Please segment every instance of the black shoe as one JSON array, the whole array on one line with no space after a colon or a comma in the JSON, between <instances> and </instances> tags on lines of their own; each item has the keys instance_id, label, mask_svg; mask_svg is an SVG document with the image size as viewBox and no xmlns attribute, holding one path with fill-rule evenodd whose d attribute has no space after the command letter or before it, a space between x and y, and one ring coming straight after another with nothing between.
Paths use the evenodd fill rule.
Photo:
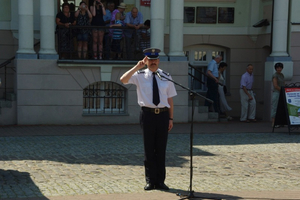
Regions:
<instances>
[{"instance_id":1,"label":"black shoe","mask_svg":"<svg viewBox=\"0 0 300 200\"><path fill-rule=\"evenodd\" d=\"M156 184L155 187L156 189L169 190L169 187L163 183L158 183L160 184Z\"/></svg>"},{"instance_id":2,"label":"black shoe","mask_svg":"<svg viewBox=\"0 0 300 200\"><path fill-rule=\"evenodd\" d=\"M155 187L155 185L151 183L147 183L145 187L144 186L144 190L153 190Z\"/></svg>"}]
</instances>

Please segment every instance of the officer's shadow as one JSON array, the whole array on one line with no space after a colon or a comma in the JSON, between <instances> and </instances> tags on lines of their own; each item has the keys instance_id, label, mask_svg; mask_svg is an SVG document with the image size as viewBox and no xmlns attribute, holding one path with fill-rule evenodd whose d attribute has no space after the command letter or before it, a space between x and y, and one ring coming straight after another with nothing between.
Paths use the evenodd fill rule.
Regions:
<instances>
[{"instance_id":1,"label":"officer's shadow","mask_svg":"<svg viewBox=\"0 0 300 200\"><path fill-rule=\"evenodd\" d=\"M224 200L228 199L232 200L243 199L242 197L213 193L203 193L196 191L187 190L185 191L181 189L171 188L170 189L170 190L163 192L173 193L173 194L178 197L175 199L181 199L179 200L187 199L204 200L208 199L217 200ZM166 164L166 165L171 166L180 166L181 162L182 163L190 162L190 160L185 159L178 155L179 160L178 158L176 161L168 162L168 158ZM193 148L194 154L193 152L193 156L215 156L215 155L206 151L201 151L203 150ZM190 181L191 181L191 177L187 177Z\"/></svg>"},{"instance_id":2,"label":"officer's shadow","mask_svg":"<svg viewBox=\"0 0 300 200\"><path fill-rule=\"evenodd\" d=\"M223 194L213 193L204 193L192 191L184 191L179 189L171 188L170 189L170 190L164 192L174 193L174 199L183 200L183 199L202 200L210 200L208 199L215 200L235 200L244 199L241 197L235 196Z\"/></svg>"},{"instance_id":3,"label":"officer's shadow","mask_svg":"<svg viewBox=\"0 0 300 200\"><path fill-rule=\"evenodd\" d=\"M5 199L24 198L28 198L35 197L35 199L42 200L47 200L49 199L45 197L40 190L35 184L31 178L29 173L27 172L22 172L14 170L6 170L0 169L0 199Z\"/></svg>"}]
</instances>

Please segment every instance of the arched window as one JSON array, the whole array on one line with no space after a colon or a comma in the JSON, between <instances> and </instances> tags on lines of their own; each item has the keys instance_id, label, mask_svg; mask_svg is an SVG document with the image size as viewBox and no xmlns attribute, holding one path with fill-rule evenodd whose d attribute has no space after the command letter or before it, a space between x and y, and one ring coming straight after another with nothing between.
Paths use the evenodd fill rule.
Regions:
<instances>
[{"instance_id":1,"label":"arched window","mask_svg":"<svg viewBox=\"0 0 300 200\"><path fill-rule=\"evenodd\" d=\"M96 82L92 84L83 89L83 113L86 114L124 114L125 112L125 106L126 88L116 83L112 82Z\"/></svg>"}]
</instances>

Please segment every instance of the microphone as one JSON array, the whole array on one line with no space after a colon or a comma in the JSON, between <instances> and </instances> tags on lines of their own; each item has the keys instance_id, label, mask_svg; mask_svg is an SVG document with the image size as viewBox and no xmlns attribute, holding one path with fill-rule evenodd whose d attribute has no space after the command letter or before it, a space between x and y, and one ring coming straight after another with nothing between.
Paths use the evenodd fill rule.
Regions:
<instances>
[{"instance_id":1,"label":"microphone","mask_svg":"<svg viewBox=\"0 0 300 200\"><path fill-rule=\"evenodd\" d=\"M159 72L156 71L155 74L160 78L158 79L162 80L162 78L159 73Z\"/></svg>"}]
</instances>

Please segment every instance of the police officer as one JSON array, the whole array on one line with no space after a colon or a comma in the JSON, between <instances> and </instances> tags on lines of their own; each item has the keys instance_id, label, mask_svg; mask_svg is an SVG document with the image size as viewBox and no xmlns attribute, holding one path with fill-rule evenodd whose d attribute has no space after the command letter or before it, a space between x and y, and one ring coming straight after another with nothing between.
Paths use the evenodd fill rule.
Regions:
<instances>
[{"instance_id":1,"label":"police officer","mask_svg":"<svg viewBox=\"0 0 300 200\"><path fill-rule=\"evenodd\" d=\"M164 183L166 175L165 162L165 156L167 144L168 132L173 128L173 101L172 97L176 96L177 94L173 83L160 76L160 74L170 79L172 78L169 74L158 68L159 62L159 54L160 50L155 48L148 48L143 51L145 55L144 59L139 61L135 66L123 74L120 79L123 84L135 84L137 88L138 103L141 107L140 117L140 121L143 131L143 136L145 156L144 164L145 168L145 173L146 185L143 189L147 190L157 189L170 190ZM146 64L147 68L143 70L141 70Z\"/></svg>"}]
</instances>

